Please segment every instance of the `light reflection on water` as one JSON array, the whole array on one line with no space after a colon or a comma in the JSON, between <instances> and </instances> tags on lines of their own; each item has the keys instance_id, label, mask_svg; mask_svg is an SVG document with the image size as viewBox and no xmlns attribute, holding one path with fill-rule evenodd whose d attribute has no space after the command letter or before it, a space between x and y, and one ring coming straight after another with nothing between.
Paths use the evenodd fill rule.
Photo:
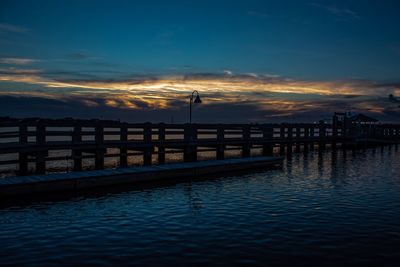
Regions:
<instances>
[{"instance_id":1,"label":"light reflection on water","mask_svg":"<svg viewBox=\"0 0 400 267\"><path fill-rule=\"evenodd\" d=\"M52 150L48 152L50 157L63 157L66 159L50 161L46 161L46 173L63 173L73 171L73 159L67 159L67 156L71 156L72 152L71 150ZM9 164L5 165L0 165L0 179L15 176L17 176L18 164ZM166 163L176 163L183 162L184 158L183 152L166 154ZM207 151L205 152L197 152L198 160L216 160L216 151ZM128 156L128 166L143 166L143 155ZM105 160L105 168L117 168L120 166L119 157L107 157ZM82 166L84 170L93 170L95 165L95 161L92 157L91 159L82 159ZM235 150L227 150L224 152L225 158L236 158L241 157L241 150L236 148ZM0 160L18 160L18 153L13 153L11 154L0 154ZM29 174L34 174L35 168L35 162L29 162L28 167ZM253 156L261 156L261 148L252 148L251 152ZM158 163L157 153L152 154L152 164L157 165ZM119 153L119 149L111 148L106 150L110 154L115 154ZM87 156L90 153L86 153Z\"/></svg>"},{"instance_id":2,"label":"light reflection on water","mask_svg":"<svg viewBox=\"0 0 400 267\"><path fill-rule=\"evenodd\" d=\"M285 162L283 169L236 175L205 180L196 180L161 186L122 191L96 196L79 196L56 202L38 202L23 206L3 207L0 211L0 249L1 264L53 266L94 265L106 266L117 265L198 265L211 264L228 266L242 264L266 265L270 264L307 265L326 265L374 263L395 264L400 258L398 251L400 244L400 152L394 147L385 147L366 151L327 153L294 154L292 159Z\"/></svg>"}]
</instances>

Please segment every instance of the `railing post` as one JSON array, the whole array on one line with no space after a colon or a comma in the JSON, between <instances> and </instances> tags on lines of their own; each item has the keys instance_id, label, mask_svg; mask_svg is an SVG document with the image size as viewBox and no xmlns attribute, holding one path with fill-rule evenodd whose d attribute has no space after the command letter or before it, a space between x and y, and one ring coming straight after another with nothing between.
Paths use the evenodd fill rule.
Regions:
<instances>
[{"instance_id":1,"label":"railing post","mask_svg":"<svg viewBox=\"0 0 400 267\"><path fill-rule=\"evenodd\" d=\"M43 124L40 120L36 126L36 143L39 148L36 155L36 174L45 174L46 170L46 160L47 150L43 149L43 148L46 144L46 128L44 124Z\"/></svg>"},{"instance_id":2,"label":"railing post","mask_svg":"<svg viewBox=\"0 0 400 267\"><path fill-rule=\"evenodd\" d=\"M222 125L218 125L217 130L217 149L216 154L217 160L221 160L224 159L225 155L224 150L225 152L224 135L224 128Z\"/></svg>"},{"instance_id":3,"label":"railing post","mask_svg":"<svg viewBox=\"0 0 400 267\"><path fill-rule=\"evenodd\" d=\"M338 120L337 116L333 116L332 121L332 149L336 149L337 145L338 131Z\"/></svg>"},{"instance_id":4,"label":"railing post","mask_svg":"<svg viewBox=\"0 0 400 267\"><path fill-rule=\"evenodd\" d=\"M273 127L265 127L267 128L263 128L263 138L265 143L263 145L263 152L262 150L263 156L273 156Z\"/></svg>"},{"instance_id":5,"label":"railing post","mask_svg":"<svg viewBox=\"0 0 400 267\"><path fill-rule=\"evenodd\" d=\"M300 126L297 125L296 128L296 143L295 150L296 152L300 152L300 147L301 141L300 143L301 135L301 130Z\"/></svg>"},{"instance_id":6,"label":"railing post","mask_svg":"<svg viewBox=\"0 0 400 267\"><path fill-rule=\"evenodd\" d=\"M281 156L285 154L285 128L286 128L285 124L281 124L280 131L280 154Z\"/></svg>"},{"instance_id":7,"label":"railing post","mask_svg":"<svg viewBox=\"0 0 400 267\"><path fill-rule=\"evenodd\" d=\"M72 136L72 141L73 149L72 147L73 166L73 170L76 171L81 171L82 169L82 151L78 148L79 146L79 144L82 140L82 128L80 125L76 125L75 127L74 125Z\"/></svg>"},{"instance_id":8,"label":"railing post","mask_svg":"<svg viewBox=\"0 0 400 267\"><path fill-rule=\"evenodd\" d=\"M19 175L26 175L28 171L28 154L24 152L20 152L19 155L19 170L18 168ZM28 128L26 124L25 123L21 123L19 127L19 143L22 145L24 145L28 143L28 134L27 132Z\"/></svg>"},{"instance_id":9,"label":"railing post","mask_svg":"<svg viewBox=\"0 0 400 267\"><path fill-rule=\"evenodd\" d=\"M160 123L158 126L158 164L164 164L165 162L166 155L165 154L165 129L166 131L165 125L164 123Z\"/></svg>"},{"instance_id":10,"label":"railing post","mask_svg":"<svg viewBox=\"0 0 400 267\"><path fill-rule=\"evenodd\" d=\"M287 156L289 156L289 158L292 154L292 145L293 131L293 127L289 125L288 125L287 142Z\"/></svg>"},{"instance_id":11,"label":"railing post","mask_svg":"<svg viewBox=\"0 0 400 267\"><path fill-rule=\"evenodd\" d=\"M315 125L312 125L309 129L309 139L308 137L310 144L309 142L309 147L310 151L313 151L314 150L314 146L315 130ZM304 147L307 146L305 143Z\"/></svg>"},{"instance_id":12,"label":"railing post","mask_svg":"<svg viewBox=\"0 0 400 267\"><path fill-rule=\"evenodd\" d=\"M152 163L152 154L153 150L152 141L152 124L150 123L146 123L143 129L143 139L146 146L143 151L143 164L146 165L151 165Z\"/></svg>"},{"instance_id":13,"label":"railing post","mask_svg":"<svg viewBox=\"0 0 400 267\"><path fill-rule=\"evenodd\" d=\"M96 146L95 155L95 169L99 170L104 168L104 149L103 145L104 139L104 129L102 125L98 124L95 128L95 142Z\"/></svg>"},{"instance_id":14,"label":"railing post","mask_svg":"<svg viewBox=\"0 0 400 267\"><path fill-rule=\"evenodd\" d=\"M194 124L185 124L184 133L185 148L184 149L184 161L187 162L192 162L197 160L197 148L196 144L197 140L197 126Z\"/></svg>"},{"instance_id":15,"label":"railing post","mask_svg":"<svg viewBox=\"0 0 400 267\"><path fill-rule=\"evenodd\" d=\"M318 147L319 151L323 151L325 149L326 135L326 123L325 125L324 121L320 121L319 126L319 143Z\"/></svg>"},{"instance_id":16,"label":"railing post","mask_svg":"<svg viewBox=\"0 0 400 267\"><path fill-rule=\"evenodd\" d=\"M128 165L128 151L127 147L128 135L128 128L126 124L124 122L120 127L120 143L121 141L120 148L120 167L127 167Z\"/></svg>"},{"instance_id":17,"label":"railing post","mask_svg":"<svg viewBox=\"0 0 400 267\"><path fill-rule=\"evenodd\" d=\"M398 146L398 142L400 141L400 129L399 125L396 125L396 135L395 140L396 138L395 142L396 140L396 150Z\"/></svg>"},{"instance_id":18,"label":"railing post","mask_svg":"<svg viewBox=\"0 0 400 267\"><path fill-rule=\"evenodd\" d=\"M305 139L304 144L303 151L305 154L308 153L310 147L311 149L311 147L308 143L310 140L310 130L314 128L307 127L309 126L304 126L304 141ZM312 145L312 142L311 143Z\"/></svg>"},{"instance_id":19,"label":"railing post","mask_svg":"<svg viewBox=\"0 0 400 267\"><path fill-rule=\"evenodd\" d=\"M370 125L369 136L371 138L375 138L376 136L376 130L375 125Z\"/></svg>"},{"instance_id":20,"label":"railing post","mask_svg":"<svg viewBox=\"0 0 400 267\"><path fill-rule=\"evenodd\" d=\"M242 146L242 157L250 157L251 153L250 140L251 135L250 130L250 126L248 125L246 125L242 127L242 138L244 143Z\"/></svg>"},{"instance_id":21,"label":"railing post","mask_svg":"<svg viewBox=\"0 0 400 267\"><path fill-rule=\"evenodd\" d=\"M394 130L392 126L390 126L389 131L390 140L393 140L394 138Z\"/></svg>"},{"instance_id":22,"label":"railing post","mask_svg":"<svg viewBox=\"0 0 400 267\"><path fill-rule=\"evenodd\" d=\"M377 139L381 138L382 135L381 128L379 125L375 125L374 134L375 132L375 138L379 138Z\"/></svg>"},{"instance_id":23,"label":"railing post","mask_svg":"<svg viewBox=\"0 0 400 267\"><path fill-rule=\"evenodd\" d=\"M378 125L376 129L377 138L379 139L383 139L384 137L384 129L382 125Z\"/></svg>"}]
</instances>

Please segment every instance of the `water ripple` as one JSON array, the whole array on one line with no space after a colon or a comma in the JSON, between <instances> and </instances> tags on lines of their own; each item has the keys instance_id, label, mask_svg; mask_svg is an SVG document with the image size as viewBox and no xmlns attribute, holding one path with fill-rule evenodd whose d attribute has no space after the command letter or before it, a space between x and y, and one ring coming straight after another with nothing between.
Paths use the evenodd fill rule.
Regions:
<instances>
[{"instance_id":1,"label":"water ripple","mask_svg":"<svg viewBox=\"0 0 400 267\"><path fill-rule=\"evenodd\" d=\"M65 266L88 265L104 266L125 265L215 265L220 266L243 265L302 265L377 264L394 265L400 258L397 250L400 246L400 152L392 147L345 154L340 150L336 155L329 152L322 154L294 155L292 159L285 162L283 170L276 170L202 180L191 181L151 188L144 188L93 196L77 196L61 201L36 202L28 205L0 208L0 254L1 264L28 266Z\"/></svg>"}]
</instances>

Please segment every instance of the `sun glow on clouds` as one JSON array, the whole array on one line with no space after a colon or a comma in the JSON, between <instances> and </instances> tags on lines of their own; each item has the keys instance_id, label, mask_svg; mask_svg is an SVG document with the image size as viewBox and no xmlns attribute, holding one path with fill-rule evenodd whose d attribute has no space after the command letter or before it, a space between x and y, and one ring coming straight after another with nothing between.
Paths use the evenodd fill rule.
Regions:
<instances>
[{"instance_id":1,"label":"sun glow on clouds","mask_svg":"<svg viewBox=\"0 0 400 267\"><path fill-rule=\"evenodd\" d=\"M267 92L278 93L303 94L334 95L340 95L366 94L365 90L362 90L351 83L319 82L296 81L287 79L260 79L253 77L233 77L229 78L223 77L202 78L190 77L164 77L154 80L125 80L121 81L115 80L108 81L72 80L53 80L34 75L0 75L0 81L5 81L35 84L39 84L49 88L77 88L97 90L120 91L124 91L130 93L152 93L158 97L168 93L175 94L189 94L193 89L200 90L204 93L222 93L227 95L233 93L245 94L254 93L263 93ZM39 70L15 70L13 74L32 74L39 73Z\"/></svg>"},{"instance_id":2,"label":"sun glow on clouds","mask_svg":"<svg viewBox=\"0 0 400 267\"><path fill-rule=\"evenodd\" d=\"M178 109L185 105L191 92L195 89L199 91L204 101L202 106L226 104L233 105L254 105L261 111L268 111L275 110L277 114L268 114L264 117L289 116L296 113L325 110L325 111L352 107L374 113L381 113L385 110L382 105L369 101L360 101L359 99L382 97L389 93L400 94L399 85L378 85L372 82L364 81L331 82L321 81L305 81L282 78L277 76L250 74L237 75L232 73L216 74L201 74L149 77L150 78L137 77L122 80L94 80L50 79L40 70L27 70L7 69L8 71L0 71L0 87L2 82L15 83L18 90L12 89L5 90L0 88L0 94L7 95L40 97L63 100L78 99L82 105L89 107L107 106L112 108L140 110L171 109ZM39 85L40 90L23 90L23 84Z\"/></svg>"}]
</instances>

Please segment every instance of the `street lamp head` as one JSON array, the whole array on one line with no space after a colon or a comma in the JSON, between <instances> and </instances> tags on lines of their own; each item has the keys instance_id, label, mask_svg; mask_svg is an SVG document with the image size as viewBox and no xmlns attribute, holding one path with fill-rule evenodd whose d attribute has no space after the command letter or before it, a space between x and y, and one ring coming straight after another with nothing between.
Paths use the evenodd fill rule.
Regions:
<instances>
[{"instance_id":1,"label":"street lamp head","mask_svg":"<svg viewBox=\"0 0 400 267\"><path fill-rule=\"evenodd\" d=\"M199 94L197 94L196 99L195 97L194 103L199 104L203 102L201 100Z\"/></svg>"},{"instance_id":2,"label":"street lamp head","mask_svg":"<svg viewBox=\"0 0 400 267\"><path fill-rule=\"evenodd\" d=\"M191 95L190 97L189 106L189 111L190 115L189 120L190 124L192 121L192 102L196 104L199 104L203 102L201 100L199 94L197 90L194 90ZM195 99L194 97L194 94L196 94L196 95ZM194 99L194 100L193 101L193 97Z\"/></svg>"}]
</instances>

